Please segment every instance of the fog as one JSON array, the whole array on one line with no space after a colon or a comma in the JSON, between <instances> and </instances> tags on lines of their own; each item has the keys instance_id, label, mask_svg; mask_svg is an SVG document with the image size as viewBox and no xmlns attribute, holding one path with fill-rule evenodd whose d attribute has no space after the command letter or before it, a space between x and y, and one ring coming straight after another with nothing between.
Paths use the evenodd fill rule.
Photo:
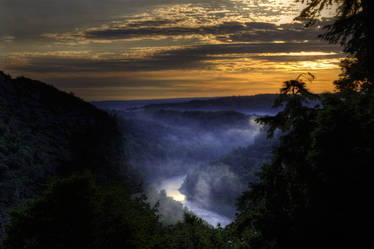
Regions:
<instances>
[{"instance_id":1,"label":"fog","mask_svg":"<svg viewBox=\"0 0 374 249\"><path fill-rule=\"evenodd\" d=\"M95 103L100 107L112 112L118 119L126 140L126 152L130 164L142 174L147 195L152 206L157 205L161 221L167 224L173 224L183 219L184 212L188 211L192 212L214 226L218 223L224 226L230 223L234 217L236 200L243 191L247 190L248 183L253 177L255 169L262 161L257 158L262 156L262 152L253 152L259 140L263 141L264 133L263 129L255 120L259 115L249 109L230 110L226 107L221 110L216 106L212 105L209 111L191 107L183 108L169 108L168 104L158 100L156 107L149 108L147 101L109 102ZM246 155L255 153L255 158L248 161ZM173 100L170 105L177 103L184 105L183 101Z\"/></svg>"}]
</instances>

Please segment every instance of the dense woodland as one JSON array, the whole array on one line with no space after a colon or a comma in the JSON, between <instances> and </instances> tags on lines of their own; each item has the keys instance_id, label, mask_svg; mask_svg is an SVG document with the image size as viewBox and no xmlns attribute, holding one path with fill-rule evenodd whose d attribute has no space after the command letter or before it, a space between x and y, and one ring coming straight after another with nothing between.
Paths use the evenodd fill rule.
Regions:
<instances>
[{"instance_id":1,"label":"dense woodland","mask_svg":"<svg viewBox=\"0 0 374 249\"><path fill-rule=\"evenodd\" d=\"M156 205L151 205L146 200L138 173L127 163L125 147L126 134L120 135L119 125L114 117L77 98L42 83L25 78L13 78L0 72L0 221L3 227L1 247L5 249L34 248L42 249L63 248L233 248L361 248L369 239L371 208L369 201L373 188L369 169L374 163L374 132L373 35L371 27L372 0L300 0L309 4L298 17L311 25L323 9L332 3L339 4L336 18L321 37L328 42L341 44L348 56L341 64L342 74L335 82L336 93L317 95L310 93L307 88L313 77L308 74L301 75L295 79L284 82L273 107L282 109L276 115L259 118L258 121L267 127L269 137L280 133L280 141L269 161L260 167L257 180L250 182L249 187L237 201L238 212L233 223L223 228L214 228L187 211L182 221L172 225L166 225L160 222ZM237 159L233 157L221 159L230 165Z\"/></svg>"},{"instance_id":2,"label":"dense woodland","mask_svg":"<svg viewBox=\"0 0 374 249\"><path fill-rule=\"evenodd\" d=\"M266 135L262 133L255 139L254 143L246 147L240 147L233 150L229 153L223 155L217 160L210 161L206 163L200 164L188 171L188 173L181 187L181 192L203 206L207 206L208 208L226 216L234 219L236 211L236 203L241 194L248 189L248 182L255 182L258 180L257 173L263 164L270 161L272 157L272 149L278 145L278 139L266 139ZM203 181L205 188L199 187Z\"/></svg>"}]
</instances>

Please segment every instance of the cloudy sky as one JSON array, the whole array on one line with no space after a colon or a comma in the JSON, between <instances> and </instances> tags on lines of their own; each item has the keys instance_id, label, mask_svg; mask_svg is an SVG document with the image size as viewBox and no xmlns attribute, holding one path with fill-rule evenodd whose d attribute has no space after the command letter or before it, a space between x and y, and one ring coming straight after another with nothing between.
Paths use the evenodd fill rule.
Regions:
<instances>
[{"instance_id":1,"label":"cloudy sky","mask_svg":"<svg viewBox=\"0 0 374 249\"><path fill-rule=\"evenodd\" d=\"M25 76L44 81L66 91L70 91L87 100L142 99L160 98L247 95L262 93L276 93L284 80L295 79L299 73L310 72L316 75L316 79L309 87L315 92L332 91L332 82L339 73L338 62L344 56L339 47L322 42L316 36L321 32L320 25L305 29L301 23L292 22L303 7L291 0L108 0L0 0L0 70L15 76Z\"/></svg>"}]
</instances>

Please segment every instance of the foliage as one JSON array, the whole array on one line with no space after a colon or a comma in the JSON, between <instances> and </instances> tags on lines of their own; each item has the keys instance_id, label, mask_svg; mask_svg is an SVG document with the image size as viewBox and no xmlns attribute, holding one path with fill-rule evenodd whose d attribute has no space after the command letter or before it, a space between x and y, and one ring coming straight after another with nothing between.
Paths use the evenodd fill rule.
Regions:
<instances>
[{"instance_id":1,"label":"foliage","mask_svg":"<svg viewBox=\"0 0 374 249\"><path fill-rule=\"evenodd\" d=\"M223 241L219 237L216 230L212 227L207 224L200 218L190 213L185 213L184 222L179 223L174 226L169 227L166 232L167 236L167 241L168 245L165 245L165 248L186 249L204 248L205 249L222 248Z\"/></svg>"},{"instance_id":2,"label":"foliage","mask_svg":"<svg viewBox=\"0 0 374 249\"><path fill-rule=\"evenodd\" d=\"M86 173L52 181L44 192L32 200L24 202L22 206L10 212L10 223L5 227L6 235L3 244L3 249L20 248L49 248L98 248L102 249L109 248L155 248L156 240L156 233L160 225L154 212L145 201L143 197L132 198L128 189L121 185L115 184L98 185L92 175Z\"/></svg>"},{"instance_id":3,"label":"foliage","mask_svg":"<svg viewBox=\"0 0 374 249\"><path fill-rule=\"evenodd\" d=\"M158 177L162 178L185 174L188 169L195 165L218 158L227 153L240 146L247 146L251 141L252 130L257 130L258 126L251 123L250 121L255 119L255 115L247 115L233 111L190 111L162 109L163 110L130 111L116 112L120 121L120 126L126 135L126 150L128 158L132 165L139 169L152 182L156 182Z\"/></svg>"},{"instance_id":4,"label":"foliage","mask_svg":"<svg viewBox=\"0 0 374 249\"><path fill-rule=\"evenodd\" d=\"M336 16L333 23L324 27L328 31L321 35L321 38L331 43L339 43L343 48L349 57L342 62L343 73L341 79L336 81L337 88L341 91L344 89L353 90L358 90L357 85L362 90L367 90L372 88L373 76L373 60L374 56L373 51L373 30L371 26L373 19L372 12L373 6L373 1L367 0L296 0L299 2L306 3L307 7L302 11L297 19L302 20L308 20L309 25L313 24L315 20L325 8L330 7L336 8Z\"/></svg>"},{"instance_id":5,"label":"foliage","mask_svg":"<svg viewBox=\"0 0 374 249\"><path fill-rule=\"evenodd\" d=\"M255 182L257 179L256 174L260 167L263 163L270 160L272 156L272 149L277 143L277 139L266 139L266 132L261 132L255 140L253 144L245 148L240 147L214 161L201 164L189 170L185 180L181 188L181 192L196 202L201 202L200 205L204 205L210 209L225 216L234 218L235 213L235 204L237 199L247 188L248 182Z\"/></svg>"},{"instance_id":6,"label":"foliage","mask_svg":"<svg viewBox=\"0 0 374 249\"><path fill-rule=\"evenodd\" d=\"M191 214L185 214L185 220L175 225L164 226L160 221L159 213L169 211L157 208L164 208L157 205L150 206L149 202L139 190L137 176L126 164L126 159L123 154L123 136L118 131L116 119L77 98L42 83L24 78L12 79L10 76L0 73L0 186L0 221L6 232L1 248L91 248L112 248L224 248L217 243L223 243L220 237L220 232ZM164 201L171 202L163 193ZM51 176L55 179L47 184ZM4 215L7 208L8 216Z\"/></svg>"},{"instance_id":7,"label":"foliage","mask_svg":"<svg viewBox=\"0 0 374 249\"><path fill-rule=\"evenodd\" d=\"M162 224L167 225L172 225L184 220L184 213L188 211L186 207L179 201L177 201L167 195L165 190L158 191L152 188L150 188L146 193L147 198L147 202L153 207L157 208L156 214L159 216L159 220Z\"/></svg>"},{"instance_id":8,"label":"foliage","mask_svg":"<svg viewBox=\"0 0 374 249\"><path fill-rule=\"evenodd\" d=\"M369 201L368 196L373 186L369 178L371 165L374 161L374 104L371 66L372 54L370 46L367 42L372 39L368 20L369 10L369 1L339 0L335 1L323 0L306 1L308 6L299 17L314 17L323 9L334 2L338 4L337 18L322 38L332 42L339 42L352 57L342 62L343 72L340 79L335 82L338 92L334 94L326 94L318 97L320 103L309 105L304 104L317 97L309 93L299 80L285 82L280 95L274 105L284 104L284 110L273 117L265 117L258 120L269 126L269 137L278 129L284 132L280 139L280 146L275 150L272 162L264 165L259 173L260 181L251 184L250 190L244 193L239 200L240 211L235 222L231 226L243 244L243 248L317 248L321 247L332 248L360 248L368 237L365 224L371 212L366 206Z\"/></svg>"},{"instance_id":9,"label":"foliage","mask_svg":"<svg viewBox=\"0 0 374 249\"><path fill-rule=\"evenodd\" d=\"M10 222L5 227L6 236L2 244L2 249L23 248L51 249L56 248L104 249L127 248L193 249L198 248L205 249L226 248L228 236L224 232L222 228L215 229L193 214L185 212L183 221L174 225L164 226L158 221L157 207L151 208L143 195L132 195L130 190L121 184L108 182L99 184L93 175L89 173L85 173L65 178L57 178L50 182L44 192L34 198L23 202L20 207L9 212Z\"/></svg>"},{"instance_id":10,"label":"foliage","mask_svg":"<svg viewBox=\"0 0 374 249\"><path fill-rule=\"evenodd\" d=\"M211 227L192 214L185 213L183 222L168 226L160 225L157 208L151 208L142 194L135 195L129 179L131 175L122 164L121 152L115 149L121 147L122 138L117 131L115 121L105 113L68 94L61 93L52 87L24 78L13 79L0 72L0 185L0 210L14 206L25 197L36 196L9 212L10 222L5 226L6 234L2 247L6 249L19 248L103 248L267 248L361 248L369 237L367 230L371 210L368 204L371 194L372 185L370 170L374 160L374 113L372 32L370 7L373 1L365 0L299 0L308 4L300 15L299 19L309 19L309 25L327 5L337 4L337 16L322 38L333 43L340 43L350 57L342 62L342 75L335 83L338 93L316 96L308 91L305 84L314 78L307 73L285 83L273 107L283 108L276 116L259 118L259 122L269 126L268 135L273 136L277 130L283 131L279 146L274 152L272 161L263 165L258 175L259 180L251 183L249 190L242 195L238 202L239 212L235 221L224 229ZM47 179L54 175L64 176L53 181L41 192ZM206 108L206 101L196 101L188 104ZM236 105L241 106L242 98L234 98ZM186 112L190 119L201 114ZM88 173L81 173L88 169L94 173L95 177ZM226 99L219 99L218 103L224 103ZM4 221L3 212L0 217Z\"/></svg>"},{"instance_id":11,"label":"foliage","mask_svg":"<svg viewBox=\"0 0 374 249\"><path fill-rule=\"evenodd\" d=\"M259 174L260 182L252 183L249 191L243 194L239 202L240 213L235 221L237 230L250 244L254 248L314 248L323 243L328 247L341 247L349 245L353 246L363 233L363 223L369 212L358 203L366 203L368 191L372 187L368 178L370 166L374 160L373 154L374 148L373 135L374 128L373 97L366 95L355 95L346 100L337 94L325 95L321 101L323 108L317 107L308 107L301 105L296 96L282 97L287 99L285 110L274 117L268 117L260 120L272 127L269 131L270 135L276 129L283 129L287 132L281 137L280 145L276 150L272 162L263 166ZM362 105L366 105L368 109L362 109ZM355 227L354 231L350 231L349 227Z\"/></svg>"},{"instance_id":12,"label":"foliage","mask_svg":"<svg viewBox=\"0 0 374 249\"><path fill-rule=\"evenodd\" d=\"M23 198L29 198L41 191L49 178L53 176L68 176L75 172L80 172L88 169L94 172L101 180L110 179L114 181L126 182L134 192L138 183L137 177L127 165L123 150L123 137L118 128L115 118L76 97L58 90L53 87L40 82L21 77L14 79L0 71L0 208L0 222L6 224L5 209L17 206ZM0 227L0 239L2 234Z\"/></svg>"}]
</instances>

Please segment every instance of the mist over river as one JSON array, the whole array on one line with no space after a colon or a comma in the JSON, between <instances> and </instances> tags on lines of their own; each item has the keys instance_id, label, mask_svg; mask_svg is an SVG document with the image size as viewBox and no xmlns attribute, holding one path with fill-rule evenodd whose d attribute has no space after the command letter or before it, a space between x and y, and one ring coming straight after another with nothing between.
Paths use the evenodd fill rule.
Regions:
<instances>
[{"instance_id":1,"label":"mist over river","mask_svg":"<svg viewBox=\"0 0 374 249\"><path fill-rule=\"evenodd\" d=\"M173 224L183 219L185 210L191 212L215 227L218 223L223 227L231 222L235 217L236 208L235 203L240 194L248 189L248 182L256 179L255 172L268 157L271 152L271 144L266 142L264 129L254 120L271 109L268 96L263 100L255 96L243 98L213 99L183 102L177 101L169 103L147 101L133 102L97 103L98 106L111 112L119 119L119 124L126 141L126 153L128 157L129 164L137 170L142 176L150 204L154 205L158 204L160 219L167 224ZM256 103L257 109L253 109L245 106L246 100L251 107Z\"/></svg>"},{"instance_id":2,"label":"mist over river","mask_svg":"<svg viewBox=\"0 0 374 249\"><path fill-rule=\"evenodd\" d=\"M194 201L188 200L188 196L183 195L179 190L183 183L187 175L183 175L181 176L177 176L166 179L161 181L156 187L158 191L165 190L167 195L177 201L179 201L189 210L213 226L217 226L218 223L223 227L229 224L233 220L229 218L212 211L200 206L199 203L195 203Z\"/></svg>"}]
</instances>

